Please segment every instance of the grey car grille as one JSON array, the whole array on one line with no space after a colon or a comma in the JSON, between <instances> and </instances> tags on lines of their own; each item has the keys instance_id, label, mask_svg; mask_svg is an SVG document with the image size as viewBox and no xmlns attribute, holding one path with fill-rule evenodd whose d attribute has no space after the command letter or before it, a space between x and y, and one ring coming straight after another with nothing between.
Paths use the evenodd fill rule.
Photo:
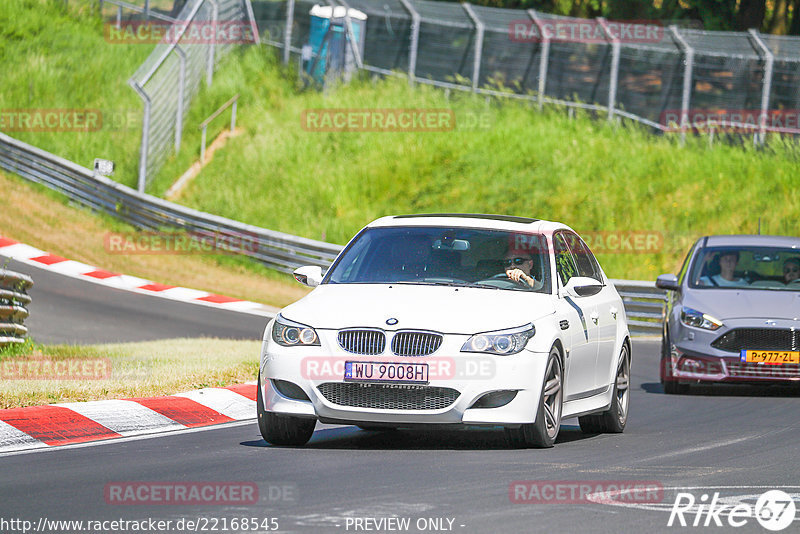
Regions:
<instances>
[{"instance_id":1,"label":"grey car grille","mask_svg":"<svg viewBox=\"0 0 800 534\"><path fill-rule=\"evenodd\" d=\"M737 353L744 349L775 350L800 350L800 331L792 329L736 328L724 334L711 343L711 346L720 350Z\"/></svg>"},{"instance_id":2,"label":"grey car grille","mask_svg":"<svg viewBox=\"0 0 800 534\"><path fill-rule=\"evenodd\" d=\"M350 330L343 330L338 333L338 342L341 348L350 353L368 355L375 355L383 353L385 349L386 341L384 332L379 330L359 329L354 329Z\"/></svg>"},{"instance_id":3,"label":"grey car grille","mask_svg":"<svg viewBox=\"0 0 800 534\"><path fill-rule=\"evenodd\" d=\"M734 362L732 363L727 363L728 373L730 377L745 378L768 378L779 379L800 378L800 365L795 364L767 365L751 363L742 363Z\"/></svg>"},{"instance_id":4,"label":"grey car grille","mask_svg":"<svg viewBox=\"0 0 800 534\"><path fill-rule=\"evenodd\" d=\"M437 333L428 332L406 331L402 331L396 333L392 340L391 345L392 352L396 355L401 356L425 356L433 353L442 345L442 335Z\"/></svg>"},{"instance_id":5,"label":"grey car grille","mask_svg":"<svg viewBox=\"0 0 800 534\"><path fill-rule=\"evenodd\" d=\"M410 410L435 410L447 408L453 404L460 394L457 390L449 388L430 386L345 383L325 383L318 386L318 389L329 402L339 405L353 407L379 409Z\"/></svg>"}]
</instances>

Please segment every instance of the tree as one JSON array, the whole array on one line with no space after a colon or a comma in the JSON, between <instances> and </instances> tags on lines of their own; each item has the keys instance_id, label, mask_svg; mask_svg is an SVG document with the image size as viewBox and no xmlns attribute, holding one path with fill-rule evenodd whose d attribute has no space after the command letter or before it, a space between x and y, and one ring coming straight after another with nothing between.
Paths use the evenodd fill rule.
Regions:
<instances>
[{"instance_id":1,"label":"tree","mask_svg":"<svg viewBox=\"0 0 800 534\"><path fill-rule=\"evenodd\" d=\"M738 11L736 15L736 23L735 28L741 31L745 31L752 28L761 29L766 12L766 0L741 0Z\"/></svg>"}]
</instances>

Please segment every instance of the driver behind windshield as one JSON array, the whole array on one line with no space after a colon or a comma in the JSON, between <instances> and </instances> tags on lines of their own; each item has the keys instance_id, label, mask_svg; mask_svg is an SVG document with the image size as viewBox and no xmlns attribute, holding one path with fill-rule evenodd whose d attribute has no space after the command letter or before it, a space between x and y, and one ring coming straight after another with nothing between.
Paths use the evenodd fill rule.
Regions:
<instances>
[{"instance_id":1,"label":"driver behind windshield","mask_svg":"<svg viewBox=\"0 0 800 534\"><path fill-rule=\"evenodd\" d=\"M784 283L788 284L792 282L800 281L800 258L789 258L784 262L783 269L783 273Z\"/></svg>"},{"instance_id":2,"label":"driver behind windshield","mask_svg":"<svg viewBox=\"0 0 800 534\"><path fill-rule=\"evenodd\" d=\"M533 251L528 248L521 246L514 246L512 245L504 256L503 264L506 276L512 281L534 287L536 283L533 269L534 265Z\"/></svg>"},{"instance_id":3,"label":"driver behind windshield","mask_svg":"<svg viewBox=\"0 0 800 534\"><path fill-rule=\"evenodd\" d=\"M735 277L735 270L739 259L739 255L738 251L722 252L710 262L709 269L713 271L718 265L719 273L709 276L701 276L700 283L705 285L718 287L747 286L748 282L744 279Z\"/></svg>"}]
</instances>

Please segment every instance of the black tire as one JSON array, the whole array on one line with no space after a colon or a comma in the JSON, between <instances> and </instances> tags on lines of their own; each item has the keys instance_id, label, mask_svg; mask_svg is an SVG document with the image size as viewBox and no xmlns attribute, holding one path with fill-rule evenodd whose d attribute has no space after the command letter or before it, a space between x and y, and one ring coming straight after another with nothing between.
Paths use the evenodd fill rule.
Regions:
<instances>
[{"instance_id":1,"label":"black tire","mask_svg":"<svg viewBox=\"0 0 800 534\"><path fill-rule=\"evenodd\" d=\"M619 359L615 376L611 406L608 410L599 414L594 414L578 417L581 430L586 433L622 433L626 425L628 416L630 397L630 373L631 357L628 347L624 343Z\"/></svg>"},{"instance_id":2,"label":"black tire","mask_svg":"<svg viewBox=\"0 0 800 534\"><path fill-rule=\"evenodd\" d=\"M548 448L553 447L560 428L562 410L563 390L563 367L560 353L558 348L554 346L549 353L540 398L534 423L524 424L517 428L505 428L506 439L510 446L517 448Z\"/></svg>"},{"instance_id":3,"label":"black tire","mask_svg":"<svg viewBox=\"0 0 800 534\"><path fill-rule=\"evenodd\" d=\"M688 394L690 385L681 383L672 377L671 360L669 350L669 343L668 331L662 334L661 353L661 365L660 380L665 394L671 395L678 394Z\"/></svg>"},{"instance_id":4,"label":"black tire","mask_svg":"<svg viewBox=\"0 0 800 534\"><path fill-rule=\"evenodd\" d=\"M293 446L300 446L306 444L313 434L316 423L316 419L279 415L265 411L262 395L262 381L259 373L257 392L257 413L259 430L264 440L274 445Z\"/></svg>"}]
</instances>

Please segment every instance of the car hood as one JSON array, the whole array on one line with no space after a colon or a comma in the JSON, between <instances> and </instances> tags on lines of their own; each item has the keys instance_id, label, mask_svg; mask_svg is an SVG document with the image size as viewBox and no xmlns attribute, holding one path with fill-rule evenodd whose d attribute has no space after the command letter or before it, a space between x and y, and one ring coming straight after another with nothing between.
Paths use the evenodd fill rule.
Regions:
<instances>
[{"instance_id":1,"label":"car hood","mask_svg":"<svg viewBox=\"0 0 800 534\"><path fill-rule=\"evenodd\" d=\"M683 299L684 305L711 315L721 320L747 318L780 319L795 319L800 317L800 292L796 291L763 290L745 289L702 289L688 292Z\"/></svg>"},{"instance_id":2,"label":"car hood","mask_svg":"<svg viewBox=\"0 0 800 534\"><path fill-rule=\"evenodd\" d=\"M555 312L550 295L508 290L399 284L323 284L303 298L283 309L280 313L288 319L321 329L338 329L350 327L370 327L386 329L425 329L444 333L471 334L520 326ZM389 318L397 319L397 325L386 325Z\"/></svg>"}]
</instances>

